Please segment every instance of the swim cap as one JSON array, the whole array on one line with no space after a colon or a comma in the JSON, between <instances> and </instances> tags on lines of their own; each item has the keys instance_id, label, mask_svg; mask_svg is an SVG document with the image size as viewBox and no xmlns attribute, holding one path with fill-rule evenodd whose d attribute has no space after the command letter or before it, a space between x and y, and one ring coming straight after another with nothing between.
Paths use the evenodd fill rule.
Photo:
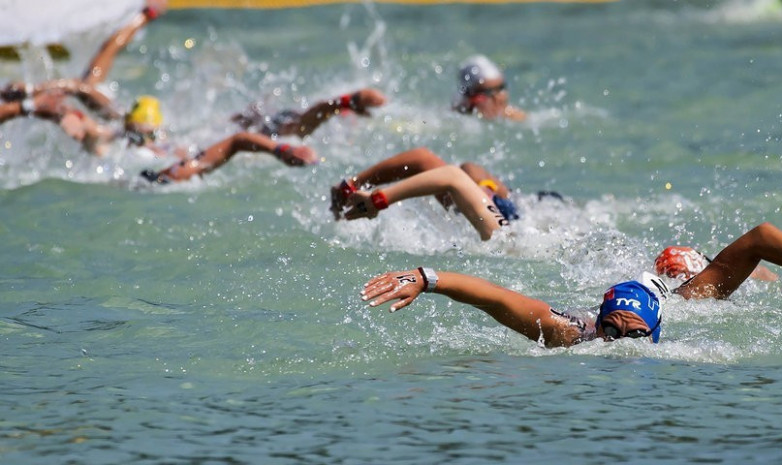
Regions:
<instances>
[{"instance_id":1,"label":"swim cap","mask_svg":"<svg viewBox=\"0 0 782 465\"><path fill-rule=\"evenodd\" d=\"M465 60L460 66L458 77L460 93L464 95L470 94L473 91L487 80L503 78L503 74L494 62L483 55L476 55Z\"/></svg>"},{"instance_id":2,"label":"swim cap","mask_svg":"<svg viewBox=\"0 0 782 465\"><path fill-rule=\"evenodd\" d=\"M520 217L518 213L517 209L514 203L509 199L504 198L498 195L494 195L492 199L495 204L505 219L509 221L518 220Z\"/></svg>"},{"instance_id":3,"label":"swim cap","mask_svg":"<svg viewBox=\"0 0 782 465\"><path fill-rule=\"evenodd\" d=\"M160 104L159 100L153 97L144 95L146 96L140 96L135 100L133 105L129 112L126 115L125 120L126 124L130 123L139 124L145 124L153 126L156 128L162 124L162 115L160 111Z\"/></svg>"},{"instance_id":4,"label":"swim cap","mask_svg":"<svg viewBox=\"0 0 782 465\"><path fill-rule=\"evenodd\" d=\"M646 330L650 331L654 344L659 341L662 317L659 298L649 288L637 281L629 281L614 285L604 295L597 321L598 325L610 314L618 311L629 312L640 318L646 325ZM643 329L634 327L633 329Z\"/></svg>"},{"instance_id":5,"label":"swim cap","mask_svg":"<svg viewBox=\"0 0 782 465\"><path fill-rule=\"evenodd\" d=\"M647 272L643 272L641 276L636 280L653 292L660 302L665 301L670 296L671 292L670 290L663 280L651 273Z\"/></svg>"},{"instance_id":6,"label":"swim cap","mask_svg":"<svg viewBox=\"0 0 782 465\"><path fill-rule=\"evenodd\" d=\"M658 256L655 261L655 270L658 275L665 275L671 278L678 279L689 279L702 271L707 266L709 262L708 258L690 247L670 246L665 249Z\"/></svg>"}]
</instances>

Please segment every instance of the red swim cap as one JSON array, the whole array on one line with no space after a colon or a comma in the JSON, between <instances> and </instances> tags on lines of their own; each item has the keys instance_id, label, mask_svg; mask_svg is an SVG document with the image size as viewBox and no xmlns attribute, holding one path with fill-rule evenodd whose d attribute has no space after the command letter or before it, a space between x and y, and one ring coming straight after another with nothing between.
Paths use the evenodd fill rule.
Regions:
<instances>
[{"instance_id":1,"label":"red swim cap","mask_svg":"<svg viewBox=\"0 0 782 465\"><path fill-rule=\"evenodd\" d=\"M677 246L669 246L655 259L655 270L658 275L665 275L671 278L680 279L689 279L697 274L707 266L709 261L704 255L689 247Z\"/></svg>"}]
</instances>

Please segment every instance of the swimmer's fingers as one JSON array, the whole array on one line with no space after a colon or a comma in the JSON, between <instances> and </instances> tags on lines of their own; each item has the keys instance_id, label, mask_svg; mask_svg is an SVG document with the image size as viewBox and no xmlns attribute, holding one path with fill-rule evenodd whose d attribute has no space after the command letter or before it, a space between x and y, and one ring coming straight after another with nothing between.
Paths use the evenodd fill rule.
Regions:
<instances>
[{"instance_id":1,"label":"swimmer's fingers","mask_svg":"<svg viewBox=\"0 0 782 465\"><path fill-rule=\"evenodd\" d=\"M375 307L393 300L398 300L396 303L392 304L389 310L394 312L409 305L423 290L423 281L417 269L408 271L394 272L384 274L372 279L366 285L361 293L363 301L369 301L370 306Z\"/></svg>"},{"instance_id":2,"label":"swimmer's fingers","mask_svg":"<svg viewBox=\"0 0 782 465\"><path fill-rule=\"evenodd\" d=\"M357 114L364 117L369 117L372 115L367 109L371 107L378 107L384 105L386 101L385 96L376 89L368 88L360 90L354 94L352 109Z\"/></svg>"},{"instance_id":3,"label":"swimmer's fingers","mask_svg":"<svg viewBox=\"0 0 782 465\"><path fill-rule=\"evenodd\" d=\"M338 186L332 186L330 193L331 197L331 202L329 208L333 215L335 221L341 220L342 215L342 211L344 207L346 201L343 197L341 190Z\"/></svg>"},{"instance_id":4,"label":"swimmer's fingers","mask_svg":"<svg viewBox=\"0 0 782 465\"><path fill-rule=\"evenodd\" d=\"M315 151L307 146L299 146L297 147L289 147L282 151L279 155L280 160L288 166L303 166L317 163L318 159Z\"/></svg>"}]
</instances>

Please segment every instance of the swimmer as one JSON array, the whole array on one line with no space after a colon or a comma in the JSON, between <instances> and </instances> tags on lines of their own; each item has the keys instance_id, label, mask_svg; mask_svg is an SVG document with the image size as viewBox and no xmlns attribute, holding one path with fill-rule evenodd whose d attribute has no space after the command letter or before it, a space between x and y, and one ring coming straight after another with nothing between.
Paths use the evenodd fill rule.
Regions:
<instances>
[{"instance_id":1,"label":"swimmer","mask_svg":"<svg viewBox=\"0 0 782 465\"><path fill-rule=\"evenodd\" d=\"M89 153L99 156L105 155L108 151L111 143L119 139L126 139L128 146L146 148L157 156L162 156L166 151L161 144L154 142L163 135L161 128L162 119L159 100L150 96L141 96L136 99L131 109L124 117L124 124L120 128L100 123L79 109L67 103L63 92L49 91L36 94L35 97L29 97L17 102L21 110L10 116L15 117L26 116L30 117L35 116L56 123L70 137L81 144L82 148ZM47 102L46 108L38 108L39 102ZM48 101L58 101L56 105Z\"/></svg>"},{"instance_id":2,"label":"swimmer","mask_svg":"<svg viewBox=\"0 0 782 465\"><path fill-rule=\"evenodd\" d=\"M524 111L508 104L509 95L505 78L498 66L484 55L476 55L465 60L460 66L458 77L458 98L452 107L455 111L465 114L475 114L490 120L503 118L513 121L524 121L527 115Z\"/></svg>"},{"instance_id":3,"label":"swimmer","mask_svg":"<svg viewBox=\"0 0 782 465\"><path fill-rule=\"evenodd\" d=\"M106 39L85 70L81 78L58 79L36 84L21 82L12 82L0 91L0 99L8 101L22 100L29 97L33 97L43 92L56 92L74 96L90 109L97 112L106 119L120 119L122 114L113 108L113 100L97 88L107 77L119 52L124 49L140 29L150 22L156 19L167 10L167 0L146 0L145 7L126 24Z\"/></svg>"},{"instance_id":4,"label":"swimmer","mask_svg":"<svg viewBox=\"0 0 782 465\"><path fill-rule=\"evenodd\" d=\"M146 170L141 173L142 177L152 182L163 183L186 180L196 175L203 175L218 168L240 151L270 153L288 166L302 166L318 162L315 152L306 146L295 147L288 144L278 144L267 136L242 132L233 135L209 147L194 157L187 157L187 150L160 142L162 118L159 101L151 96L140 96L125 117L123 129L116 131L99 124L81 112L64 103L61 95L42 93L33 98L0 105L0 123L10 118L32 114L58 123L69 136L82 143L85 149L100 155L106 150L106 144L122 137L126 138L129 146L150 151L154 157L174 157L182 160L159 172Z\"/></svg>"},{"instance_id":5,"label":"swimmer","mask_svg":"<svg viewBox=\"0 0 782 465\"><path fill-rule=\"evenodd\" d=\"M148 170L142 171L141 176L145 179L153 183L163 184L188 180L194 176L202 176L216 169L226 163L238 152L261 152L271 154L286 165L291 166L303 166L317 163L317 156L313 150L305 146L299 146L295 147L288 144L278 144L270 138L264 135L245 132L240 132L222 140L209 147L193 157L181 161L159 172Z\"/></svg>"},{"instance_id":6,"label":"swimmer","mask_svg":"<svg viewBox=\"0 0 782 465\"><path fill-rule=\"evenodd\" d=\"M25 109L14 116L37 116L41 113L45 113L44 119L55 122L69 136L80 143L87 152L100 156L108 152L108 145L118 138L127 137L129 145L144 146L161 134L160 127L161 120L158 101L152 97L143 96L136 99L130 111L124 114L114 108L114 101L96 87L106 79L117 55L130 41L141 28L165 12L167 4L166 0L147 0L144 9L134 16L131 21L113 34L106 40L91 61L81 79L58 79L34 85L29 83L11 83L0 91L0 98L10 101L19 101ZM70 95L105 119L114 120L124 118L124 126L120 128L106 126L65 101ZM51 107L49 112L37 112L37 95L50 94L61 101L58 105ZM159 151L159 147L150 146L150 150Z\"/></svg>"},{"instance_id":7,"label":"swimmer","mask_svg":"<svg viewBox=\"0 0 782 465\"><path fill-rule=\"evenodd\" d=\"M669 246L662 251L655 260L655 272L660 276L667 276L670 278L684 281L690 279L702 271L708 264L712 262L712 259L698 251L690 247L684 246ZM755 270L751 273L750 277L754 279L765 281L776 281L779 277L766 267L762 265L758 265Z\"/></svg>"},{"instance_id":8,"label":"swimmer","mask_svg":"<svg viewBox=\"0 0 782 465\"><path fill-rule=\"evenodd\" d=\"M364 286L361 296L372 308L391 301L390 311L394 312L409 305L423 292L442 294L456 301L471 305L485 312L505 326L547 347L566 347L598 338L612 340L624 337L648 339L655 343L659 341L663 322L661 306L669 293L661 279L646 272L639 280L623 282L609 287L605 293L596 320L583 319L554 309L545 302L497 285L477 277L445 271L436 272L430 268L422 267L417 269L382 274L371 279ZM724 249L699 273L673 291L686 299L701 298L726 299L748 278L762 259L782 266L782 231L770 223L763 223L743 235Z\"/></svg>"},{"instance_id":9,"label":"swimmer","mask_svg":"<svg viewBox=\"0 0 782 465\"><path fill-rule=\"evenodd\" d=\"M243 113L236 114L230 119L247 131L256 132L272 137L293 135L303 138L313 132L322 124L334 116L351 112L364 117L371 116L368 108L383 106L387 100L380 91L370 88L363 88L351 94L345 94L335 99L319 101L303 112L291 110L285 110L271 116L264 115L259 102L250 105Z\"/></svg>"},{"instance_id":10,"label":"swimmer","mask_svg":"<svg viewBox=\"0 0 782 465\"><path fill-rule=\"evenodd\" d=\"M450 165L426 148L416 148L390 157L331 188L331 210L336 221L340 219L374 218L378 212L392 204L408 198L434 195L446 209L455 204L459 211L469 220L483 240L488 240L496 230L519 218L518 210L509 197L511 193L504 183L481 166L474 163L464 163L459 166ZM359 189L393 183L389 187L377 188L370 192ZM559 194L551 192L540 192L541 197L549 196L561 199Z\"/></svg>"}]
</instances>

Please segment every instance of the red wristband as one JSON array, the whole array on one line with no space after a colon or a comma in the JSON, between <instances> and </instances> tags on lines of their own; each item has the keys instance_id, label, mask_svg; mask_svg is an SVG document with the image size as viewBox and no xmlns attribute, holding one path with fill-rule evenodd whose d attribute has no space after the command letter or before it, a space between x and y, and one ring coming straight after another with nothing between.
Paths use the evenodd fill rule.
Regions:
<instances>
[{"instance_id":1,"label":"red wristband","mask_svg":"<svg viewBox=\"0 0 782 465\"><path fill-rule=\"evenodd\" d=\"M279 144L273 149L273 153L278 156L280 156L285 152L286 152L292 148L289 144Z\"/></svg>"},{"instance_id":2,"label":"red wristband","mask_svg":"<svg viewBox=\"0 0 782 465\"><path fill-rule=\"evenodd\" d=\"M388 208L389 204L386 195L380 190L375 190L370 197L372 202L374 206L377 210L382 210Z\"/></svg>"},{"instance_id":3,"label":"red wristband","mask_svg":"<svg viewBox=\"0 0 782 465\"><path fill-rule=\"evenodd\" d=\"M146 18L151 21L157 19L159 16L159 12L155 9L151 7L145 7L142 11Z\"/></svg>"},{"instance_id":4,"label":"red wristband","mask_svg":"<svg viewBox=\"0 0 782 465\"><path fill-rule=\"evenodd\" d=\"M340 96L339 103L339 108L344 110L347 109L353 109L352 96L353 95L347 94Z\"/></svg>"}]
</instances>

